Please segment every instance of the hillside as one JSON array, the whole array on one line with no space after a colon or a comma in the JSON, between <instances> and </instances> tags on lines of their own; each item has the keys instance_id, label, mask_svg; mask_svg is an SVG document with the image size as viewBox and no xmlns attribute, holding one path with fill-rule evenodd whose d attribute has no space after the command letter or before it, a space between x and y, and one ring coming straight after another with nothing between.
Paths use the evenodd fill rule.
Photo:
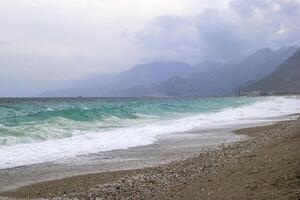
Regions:
<instances>
[{"instance_id":1,"label":"hillside","mask_svg":"<svg viewBox=\"0 0 300 200\"><path fill-rule=\"evenodd\" d=\"M178 79L170 79L177 87L168 87L163 83L156 86L151 92L152 93L159 94L167 96L171 93L177 96L215 96L232 95L235 93L236 89L257 81L274 71L296 51L297 51L298 47L290 47L285 49L281 49L274 51L268 48L262 49L257 51L243 59L239 62L231 65L211 71L206 71L195 73L185 78L185 81ZM174 88L186 88L178 90L174 93ZM150 92L144 89L145 93ZM191 89L186 89L188 85Z\"/></svg>"},{"instance_id":2,"label":"hillside","mask_svg":"<svg viewBox=\"0 0 300 200\"><path fill-rule=\"evenodd\" d=\"M253 84L246 87L244 91L259 91L263 93L275 92L276 93L293 93L300 92L300 50L298 50L287 60L281 65L275 71L259 81Z\"/></svg>"}]
</instances>

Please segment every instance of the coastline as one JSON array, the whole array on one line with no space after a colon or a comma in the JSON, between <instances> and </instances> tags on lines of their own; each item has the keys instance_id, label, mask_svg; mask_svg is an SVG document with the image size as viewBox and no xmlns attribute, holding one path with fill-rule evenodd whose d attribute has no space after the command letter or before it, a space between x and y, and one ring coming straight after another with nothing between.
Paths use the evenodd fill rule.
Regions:
<instances>
[{"instance_id":1,"label":"coastline","mask_svg":"<svg viewBox=\"0 0 300 200\"><path fill-rule=\"evenodd\" d=\"M255 199L260 199L261 197L285 199L286 198L295 199L299 198L300 192L300 173L298 169L300 168L300 119L280 122L271 125L240 129L233 132L239 135L246 135L251 136L247 140L220 145L216 148L205 151L197 156L173 162L156 167L117 171L80 175L46 182L38 183L22 187L14 191L2 193L1 195L10 197L21 198L39 198L72 199L76 198L83 199L94 199L97 197L104 199L216 199L229 199L251 197Z\"/></svg>"},{"instance_id":2,"label":"coastline","mask_svg":"<svg viewBox=\"0 0 300 200\"><path fill-rule=\"evenodd\" d=\"M224 129L206 130L204 132L197 130L192 130L188 132L181 132L168 135L163 135L154 143L150 145L141 146L125 149L96 153L64 160L59 160L55 162L48 162L39 164L22 166L14 168L0 169L0 193L4 191L14 190L20 187L36 183L60 179L85 174L91 174L112 171L120 171L150 167L154 167L166 164L176 160L184 160L188 158L197 156L199 152L216 147L219 143L233 142L241 139L245 139L245 136L237 136L231 132L236 128L222 128ZM203 134L207 135L203 138Z\"/></svg>"}]
</instances>

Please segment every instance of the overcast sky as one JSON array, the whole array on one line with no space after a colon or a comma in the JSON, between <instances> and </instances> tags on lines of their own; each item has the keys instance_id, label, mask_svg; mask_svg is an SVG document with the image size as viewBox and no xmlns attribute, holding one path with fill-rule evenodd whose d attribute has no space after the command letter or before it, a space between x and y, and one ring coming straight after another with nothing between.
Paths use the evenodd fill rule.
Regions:
<instances>
[{"instance_id":1,"label":"overcast sky","mask_svg":"<svg viewBox=\"0 0 300 200\"><path fill-rule=\"evenodd\" d=\"M194 64L206 59L218 59L228 61L234 61L260 48L269 47L274 49L296 44L300 45L300 0L0 0L0 96L15 96L32 95L50 89L70 87L74 81L97 74L115 73L128 68L135 64L152 61L173 60L183 61Z\"/></svg>"}]
</instances>

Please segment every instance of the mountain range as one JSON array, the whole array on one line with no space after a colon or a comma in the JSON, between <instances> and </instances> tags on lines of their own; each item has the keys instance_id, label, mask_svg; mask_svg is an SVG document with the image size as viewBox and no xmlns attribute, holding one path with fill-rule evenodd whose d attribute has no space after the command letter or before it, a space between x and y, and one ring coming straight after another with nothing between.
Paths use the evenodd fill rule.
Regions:
<instances>
[{"instance_id":1,"label":"mountain range","mask_svg":"<svg viewBox=\"0 0 300 200\"><path fill-rule=\"evenodd\" d=\"M268 48L261 49L248 56L236 63L227 63L219 61L210 60L193 66L183 62L154 62L143 64L133 66L131 69L124 71L117 75L94 77L77 84L74 88L57 90L51 91L47 91L39 95L46 97L65 97L88 96L216 96L233 95L238 90L258 81L277 70L277 68L298 50L298 47L292 45L292 47L281 49L274 51Z\"/></svg>"},{"instance_id":2,"label":"mountain range","mask_svg":"<svg viewBox=\"0 0 300 200\"><path fill-rule=\"evenodd\" d=\"M289 58L273 72L262 79L253 84L249 85L243 90L247 92L255 91L259 91L262 93L299 93L300 91L300 50L298 50Z\"/></svg>"}]
</instances>

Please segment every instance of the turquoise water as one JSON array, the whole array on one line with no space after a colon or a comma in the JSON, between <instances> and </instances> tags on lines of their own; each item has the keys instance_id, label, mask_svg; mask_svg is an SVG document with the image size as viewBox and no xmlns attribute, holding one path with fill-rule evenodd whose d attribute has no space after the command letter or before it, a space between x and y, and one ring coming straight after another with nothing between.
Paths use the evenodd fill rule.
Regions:
<instances>
[{"instance_id":1,"label":"turquoise water","mask_svg":"<svg viewBox=\"0 0 300 200\"><path fill-rule=\"evenodd\" d=\"M289 97L266 97L250 98L242 97L220 98L85 98L63 99L0 99L0 169L66 159L108 151L152 144L165 135L171 136L177 133L182 133L192 130L197 130L198 137L203 138L204 142L218 137L218 141L235 141L237 136L233 134L221 135L207 130L239 127L243 125L272 121L276 117L287 115L300 112L300 104L299 97Z\"/></svg>"},{"instance_id":2,"label":"turquoise water","mask_svg":"<svg viewBox=\"0 0 300 200\"><path fill-rule=\"evenodd\" d=\"M230 98L96 98L86 99L82 98L72 99L13 99L9 102L3 100L0 104L0 145L9 145L13 144L40 141L56 138L70 137L77 131L119 128L125 127L134 124L152 121L183 117L197 113L202 113L217 112L228 107L237 107L255 102L258 99L252 98L241 98L234 97Z\"/></svg>"}]
</instances>

